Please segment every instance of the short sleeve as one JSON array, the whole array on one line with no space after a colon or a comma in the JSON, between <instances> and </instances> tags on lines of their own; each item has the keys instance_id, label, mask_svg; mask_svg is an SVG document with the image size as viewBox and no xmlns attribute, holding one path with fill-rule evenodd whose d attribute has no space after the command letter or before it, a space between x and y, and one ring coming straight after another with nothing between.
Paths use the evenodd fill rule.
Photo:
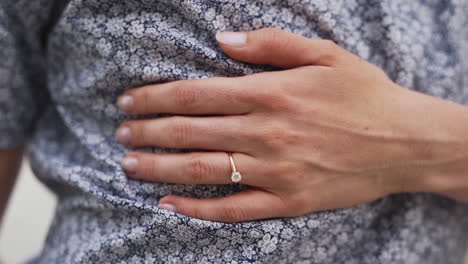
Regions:
<instances>
[{"instance_id":1,"label":"short sleeve","mask_svg":"<svg viewBox=\"0 0 468 264\"><path fill-rule=\"evenodd\" d=\"M50 28L52 19L51 15L54 4L52 0L1 0L0 5L0 149L6 149L26 144L28 139L34 131L35 124L44 108L48 104L47 79L45 57L45 48L47 40L47 33Z\"/></svg>"}]
</instances>

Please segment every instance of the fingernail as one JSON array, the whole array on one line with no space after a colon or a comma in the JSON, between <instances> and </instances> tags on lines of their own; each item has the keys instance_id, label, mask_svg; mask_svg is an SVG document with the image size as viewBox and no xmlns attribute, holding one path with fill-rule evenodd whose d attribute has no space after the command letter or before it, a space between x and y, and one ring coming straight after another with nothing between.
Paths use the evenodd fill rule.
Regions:
<instances>
[{"instance_id":1,"label":"fingernail","mask_svg":"<svg viewBox=\"0 0 468 264\"><path fill-rule=\"evenodd\" d=\"M176 207L174 205L166 203L162 203L158 205L159 208L167 210L174 212L176 212Z\"/></svg>"},{"instance_id":2,"label":"fingernail","mask_svg":"<svg viewBox=\"0 0 468 264\"><path fill-rule=\"evenodd\" d=\"M133 157L125 157L122 162L122 166L125 171L129 173L135 173L137 170L139 162L137 158Z\"/></svg>"},{"instance_id":3,"label":"fingernail","mask_svg":"<svg viewBox=\"0 0 468 264\"><path fill-rule=\"evenodd\" d=\"M132 109L134 101L133 96L128 95L124 95L119 98L117 104L120 109L125 112L130 112Z\"/></svg>"},{"instance_id":4,"label":"fingernail","mask_svg":"<svg viewBox=\"0 0 468 264\"><path fill-rule=\"evenodd\" d=\"M216 34L216 40L221 43L229 45L238 46L242 46L246 44L247 40L247 34L243 32L219 32L217 33Z\"/></svg>"},{"instance_id":5,"label":"fingernail","mask_svg":"<svg viewBox=\"0 0 468 264\"><path fill-rule=\"evenodd\" d=\"M129 128L124 126L119 128L116 133L116 137L119 142L125 145L128 145L130 141L131 132Z\"/></svg>"}]
</instances>

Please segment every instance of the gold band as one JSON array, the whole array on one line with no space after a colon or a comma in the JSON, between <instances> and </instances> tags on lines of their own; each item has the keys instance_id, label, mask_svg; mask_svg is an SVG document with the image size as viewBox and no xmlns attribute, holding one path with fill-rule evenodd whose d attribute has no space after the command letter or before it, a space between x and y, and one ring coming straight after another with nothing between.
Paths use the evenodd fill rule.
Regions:
<instances>
[{"instance_id":1,"label":"gold band","mask_svg":"<svg viewBox=\"0 0 468 264\"><path fill-rule=\"evenodd\" d=\"M231 165L232 172L236 172L236 169L235 164L233 159L232 154L233 153L229 152L229 156Z\"/></svg>"},{"instance_id":2,"label":"gold band","mask_svg":"<svg viewBox=\"0 0 468 264\"><path fill-rule=\"evenodd\" d=\"M242 177L240 173L241 172L236 171L236 169L232 154L231 152L228 152L229 157L230 161L231 167L232 172L231 177L232 182L237 183L241 181Z\"/></svg>"}]
</instances>

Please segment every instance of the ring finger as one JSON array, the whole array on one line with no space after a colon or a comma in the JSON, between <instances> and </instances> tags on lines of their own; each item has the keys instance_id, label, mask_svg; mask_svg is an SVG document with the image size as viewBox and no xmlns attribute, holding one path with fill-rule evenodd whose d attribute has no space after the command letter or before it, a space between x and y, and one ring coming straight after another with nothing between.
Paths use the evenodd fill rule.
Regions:
<instances>
[{"instance_id":1,"label":"ring finger","mask_svg":"<svg viewBox=\"0 0 468 264\"><path fill-rule=\"evenodd\" d=\"M160 182L180 184L227 184L232 183L231 176L232 170L228 153L224 152L203 152L181 153L150 153L132 152L122 162L122 166L130 178L139 179L154 182ZM266 186L269 180L260 161L249 155L241 153L233 153L232 155L236 168L242 175L241 183L254 186Z\"/></svg>"}]
</instances>

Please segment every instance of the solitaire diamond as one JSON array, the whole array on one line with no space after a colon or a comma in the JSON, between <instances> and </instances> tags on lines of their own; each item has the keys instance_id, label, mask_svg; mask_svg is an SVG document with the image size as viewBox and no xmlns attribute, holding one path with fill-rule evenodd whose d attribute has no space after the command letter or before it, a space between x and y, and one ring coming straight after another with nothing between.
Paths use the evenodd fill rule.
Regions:
<instances>
[{"instance_id":1,"label":"solitaire diamond","mask_svg":"<svg viewBox=\"0 0 468 264\"><path fill-rule=\"evenodd\" d=\"M232 172L231 177L231 179L232 181L238 183L236 182L240 182L242 177L240 173L236 171L237 172Z\"/></svg>"}]
</instances>

